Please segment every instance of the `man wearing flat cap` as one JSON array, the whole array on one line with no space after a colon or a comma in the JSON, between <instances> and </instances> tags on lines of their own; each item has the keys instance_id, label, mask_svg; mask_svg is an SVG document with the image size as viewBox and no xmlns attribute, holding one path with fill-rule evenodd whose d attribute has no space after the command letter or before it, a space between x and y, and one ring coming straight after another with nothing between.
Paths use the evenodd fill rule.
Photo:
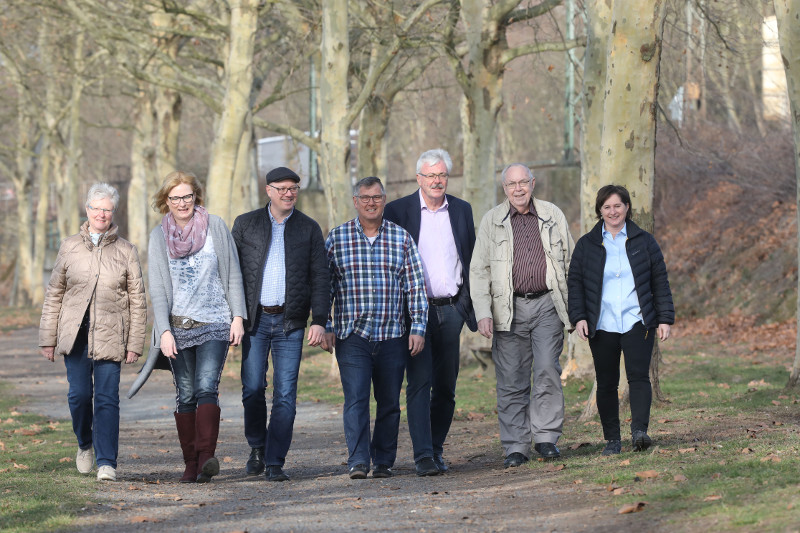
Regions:
<instances>
[{"instance_id":1,"label":"man wearing flat cap","mask_svg":"<svg viewBox=\"0 0 800 533\"><path fill-rule=\"evenodd\" d=\"M252 450L246 465L246 473L254 477L264 472L267 481L284 481L289 479L282 469L291 443L296 409L297 384L304 334L310 313L312 318L307 337L309 346L319 346L323 339L330 305L329 271L322 233L318 223L295 208L298 196L300 178L293 170L279 166L266 174L266 193L270 200L266 207L241 215L235 219L232 233L237 246L245 292L247 311L241 373L245 436ZM272 353L273 377L272 407L268 425L265 393L268 356Z\"/></svg>"}]
</instances>

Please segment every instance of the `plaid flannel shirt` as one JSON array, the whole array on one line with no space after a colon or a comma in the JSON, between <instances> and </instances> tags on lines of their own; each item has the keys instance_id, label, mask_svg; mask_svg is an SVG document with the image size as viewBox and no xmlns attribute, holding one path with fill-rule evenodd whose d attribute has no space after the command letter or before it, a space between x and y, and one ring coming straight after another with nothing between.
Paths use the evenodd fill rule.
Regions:
<instances>
[{"instance_id":1,"label":"plaid flannel shirt","mask_svg":"<svg viewBox=\"0 0 800 533\"><path fill-rule=\"evenodd\" d=\"M427 323L428 303L421 259L413 239L403 228L387 220L383 220L376 240L372 245L364 234L360 221L356 218L333 229L326 240L326 247L331 275L331 292L334 303L333 320L329 319L327 329L334 332L340 340L354 333L370 341L381 341L402 336L405 332L404 306L407 302L411 323L410 334L424 336Z\"/></svg>"}]
</instances>

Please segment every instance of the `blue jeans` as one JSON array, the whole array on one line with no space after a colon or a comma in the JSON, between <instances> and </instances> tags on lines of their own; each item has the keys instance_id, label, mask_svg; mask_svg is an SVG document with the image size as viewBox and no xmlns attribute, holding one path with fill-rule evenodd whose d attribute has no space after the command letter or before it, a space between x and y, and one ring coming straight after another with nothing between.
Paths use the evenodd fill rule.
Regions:
<instances>
[{"instance_id":1,"label":"blue jeans","mask_svg":"<svg viewBox=\"0 0 800 533\"><path fill-rule=\"evenodd\" d=\"M432 304L429 308L424 349L414 357L408 355L407 364L407 380L406 397L409 432L412 440L415 462L434 454L441 455L443 451L443 445L449 431L455 408L455 392L460 360L460 335L464 322L463 318L453 305L437 306Z\"/></svg>"},{"instance_id":2,"label":"blue jeans","mask_svg":"<svg viewBox=\"0 0 800 533\"><path fill-rule=\"evenodd\" d=\"M242 392L242 401L244 409L244 428L245 436L251 448L260 448L264 449L265 465L283 466L291 444L296 410L297 384L305 329L301 328L284 333L284 314L268 314L259 310L253 332L245 335L243 341L243 357L241 370ZM272 351L273 379L272 407L268 428L265 391L267 385L268 355Z\"/></svg>"},{"instance_id":3,"label":"blue jeans","mask_svg":"<svg viewBox=\"0 0 800 533\"><path fill-rule=\"evenodd\" d=\"M343 424L349 454L348 469L360 463L369 467L371 458L374 465L393 466L396 456L400 415L399 395L402 385L407 347L406 337L395 338L382 341L369 341L355 334L351 334L345 339L336 341L336 353L344 395ZM370 443L370 383L372 383L377 407L373 435Z\"/></svg>"},{"instance_id":4,"label":"blue jeans","mask_svg":"<svg viewBox=\"0 0 800 533\"><path fill-rule=\"evenodd\" d=\"M88 341L86 329L80 329L71 353L64 357L69 386L68 401L74 430L80 449L87 449L94 446L97 467L106 465L117 468L119 433L119 399L120 363L115 361L97 360L88 357Z\"/></svg>"},{"instance_id":5,"label":"blue jeans","mask_svg":"<svg viewBox=\"0 0 800 533\"><path fill-rule=\"evenodd\" d=\"M199 345L179 350L175 359L169 359L172 369L174 382L177 394L177 404L176 411L180 413L195 412L198 405L212 403L218 406L218 388L222 371L227 357L229 342L219 340L211 340Z\"/></svg>"}]
</instances>

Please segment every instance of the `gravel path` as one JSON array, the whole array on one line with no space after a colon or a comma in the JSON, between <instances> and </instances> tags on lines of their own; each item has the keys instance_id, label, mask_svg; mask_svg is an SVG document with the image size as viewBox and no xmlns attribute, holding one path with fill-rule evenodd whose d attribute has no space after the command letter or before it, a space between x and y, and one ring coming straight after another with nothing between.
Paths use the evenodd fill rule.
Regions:
<instances>
[{"instance_id":1,"label":"gravel path","mask_svg":"<svg viewBox=\"0 0 800 533\"><path fill-rule=\"evenodd\" d=\"M240 392L233 384L221 392L222 421L217 452L222 471L210 484L178 484L183 467L173 419L174 390L169 373L158 370L132 401L123 397L135 375L135 369L123 366L121 390L121 425L118 482L99 484L96 499L77 517L76 526L82 531L187 531L216 532L252 531L406 531L427 532L450 531L577 531L662 530L646 512L619 516L613 499L595 484L565 485L557 473L528 468L502 469L502 455L495 438L497 420L455 421L444 453L452 468L445 476L416 478L407 428L402 424L395 478L352 481L346 474L346 450L339 407L322 404L299 404L293 442L285 468L292 480L280 484L244 475L244 466L249 450L244 439ZM38 355L36 329L25 329L0 337L0 380L11 382L29 400L24 409L68 420L66 373L62 363L50 363Z\"/></svg>"}]
</instances>

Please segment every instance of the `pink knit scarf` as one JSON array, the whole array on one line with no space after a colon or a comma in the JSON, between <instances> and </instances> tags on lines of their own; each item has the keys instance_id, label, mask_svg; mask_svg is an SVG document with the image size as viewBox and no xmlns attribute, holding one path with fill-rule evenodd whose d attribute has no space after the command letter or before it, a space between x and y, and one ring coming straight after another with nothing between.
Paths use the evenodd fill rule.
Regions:
<instances>
[{"instance_id":1,"label":"pink knit scarf","mask_svg":"<svg viewBox=\"0 0 800 533\"><path fill-rule=\"evenodd\" d=\"M161 226L166 239L166 244L170 258L175 259L181 259L197 252L202 249L205 243L208 229L209 217L207 210L201 206L195 206L194 214L185 227L181 228L177 225L172 213L167 213L162 219Z\"/></svg>"}]
</instances>

